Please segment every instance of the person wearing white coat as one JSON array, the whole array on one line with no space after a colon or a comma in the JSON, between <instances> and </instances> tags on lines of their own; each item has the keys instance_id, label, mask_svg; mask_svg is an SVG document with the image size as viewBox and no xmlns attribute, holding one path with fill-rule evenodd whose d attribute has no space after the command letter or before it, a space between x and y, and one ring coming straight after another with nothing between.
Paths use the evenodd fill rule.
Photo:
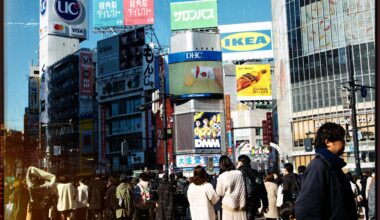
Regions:
<instances>
[{"instance_id":1,"label":"person wearing white coat","mask_svg":"<svg viewBox=\"0 0 380 220\"><path fill-rule=\"evenodd\" d=\"M190 211L192 219L203 220L215 220L215 213L214 206L218 202L219 198L211 184L206 182L207 174L204 168L200 166L194 167L194 175L188 188L187 195L190 207Z\"/></svg>"},{"instance_id":2,"label":"person wearing white coat","mask_svg":"<svg viewBox=\"0 0 380 220\"><path fill-rule=\"evenodd\" d=\"M73 184L70 181L69 177L65 176L64 176L61 182L57 184L57 185L58 198L57 209L60 215L60 220L65 220L72 217L74 211L77 207L76 198L77 194L77 190Z\"/></svg>"},{"instance_id":3,"label":"person wearing white coat","mask_svg":"<svg viewBox=\"0 0 380 220\"><path fill-rule=\"evenodd\" d=\"M266 175L264 184L267 191L268 203L269 203L268 208L269 210L265 213L265 217L268 219L277 219L280 217L279 214L278 208L276 204L277 202L277 197L278 187L276 183L274 183L274 174L270 172Z\"/></svg>"}]
</instances>

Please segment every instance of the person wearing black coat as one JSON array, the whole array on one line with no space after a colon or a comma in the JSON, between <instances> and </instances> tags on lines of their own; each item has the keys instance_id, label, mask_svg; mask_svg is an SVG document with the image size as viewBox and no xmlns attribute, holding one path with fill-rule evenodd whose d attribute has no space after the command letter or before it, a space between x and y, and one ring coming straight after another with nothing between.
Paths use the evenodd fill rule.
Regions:
<instances>
[{"instance_id":1,"label":"person wearing black coat","mask_svg":"<svg viewBox=\"0 0 380 220\"><path fill-rule=\"evenodd\" d=\"M173 183L169 181L168 177L165 173L163 180L159 185L157 189L158 199L157 207L156 220L174 220L175 218L174 214L173 199L173 191L174 191L173 187Z\"/></svg>"},{"instance_id":2,"label":"person wearing black coat","mask_svg":"<svg viewBox=\"0 0 380 220\"><path fill-rule=\"evenodd\" d=\"M345 146L345 131L342 126L337 124L328 122L323 125L318 129L316 138L315 147L316 156L309 164L304 174L302 187L295 203L296 220L333 219L357 220L357 216L354 196L349 181L341 169L347 164L339 157L343 154Z\"/></svg>"},{"instance_id":3,"label":"person wearing black coat","mask_svg":"<svg viewBox=\"0 0 380 220\"><path fill-rule=\"evenodd\" d=\"M240 155L238 158L238 163L237 168L241 171L244 178L248 177L253 185L252 195L247 195L247 207L246 211L248 220L253 220L262 204L263 208L262 209L265 213L268 208L268 201L267 192L262 178L257 170L252 169L250 164L251 162L250 158L246 155ZM247 188L247 182L245 182L246 186Z\"/></svg>"},{"instance_id":4,"label":"person wearing black coat","mask_svg":"<svg viewBox=\"0 0 380 220\"><path fill-rule=\"evenodd\" d=\"M115 220L116 218L116 210L118 207L118 201L116 198L116 189L118 185L118 182L116 178L114 177L110 177L108 180L107 184L107 188L105 196L105 218L108 220Z\"/></svg>"},{"instance_id":5,"label":"person wearing black coat","mask_svg":"<svg viewBox=\"0 0 380 220\"><path fill-rule=\"evenodd\" d=\"M103 219L104 201L104 199L106 191L106 185L100 177L99 175L96 175L94 179L89 183L88 189L89 215L89 219Z\"/></svg>"},{"instance_id":6,"label":"person wearing black coat","mask_svg":"<svg viewBox=\"0 0 380 220\"><path fill-rule=\"evenodd\" d=\"M283 198L283 202L288 202L286 201L292 202L294 203L298 195L299 189L300 191L299 177L297 174L293 173L293 165L290 163L286 163L285 165L284 163L285 172L284 176L282 178L283 189L283 193L284 197Z\"/></svg>"}]
</instances>

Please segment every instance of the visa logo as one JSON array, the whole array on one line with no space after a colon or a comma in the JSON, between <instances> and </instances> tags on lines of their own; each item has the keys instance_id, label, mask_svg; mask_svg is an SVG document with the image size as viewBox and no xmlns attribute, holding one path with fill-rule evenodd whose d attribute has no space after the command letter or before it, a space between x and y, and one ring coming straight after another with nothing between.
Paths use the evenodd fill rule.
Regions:
<instances>
[{"instance_id":1,"label":"visa logo","mask_svg":"<svg viewBox=\"0 0 380 220\"><path fill-rule=\"evenodd\" d=\"M83 28L81 28L71 27L71 33L73 34L80 35L84 35L84 31L85 32Z\"/></svg>"},{"instance_id":2,"label":"visa logo","mask_svg":"<svg viewBox=\"0 0 380 220\"><path fill-rule=\"evenodd\" d=\"M231 34L225 37L221 40L222 48L233 51L250 51L259 49L264 47L270 44L271 40L270 36L266 34L259 32L243 32L241 33L237 33Z\"/></svg>"}]
</instances>

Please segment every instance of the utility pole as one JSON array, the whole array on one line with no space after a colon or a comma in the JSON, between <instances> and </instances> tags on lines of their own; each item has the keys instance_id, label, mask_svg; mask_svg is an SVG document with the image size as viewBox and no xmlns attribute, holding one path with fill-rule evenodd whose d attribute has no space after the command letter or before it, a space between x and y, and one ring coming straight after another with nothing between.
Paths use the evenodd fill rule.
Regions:
<instances>
[{"instance_id":1,"label":"utility pole","mask_svg":"<svg viewBox=\"0 0 380 220\"><path fill-rule=\"evenodd\" d=\"M165 158L165 172L168 177L169 173L169 163L168 152L167 133L167 119L166 104L166 100L165 81L165 76L163 72L160 77L161 79L161 83L160 87L162 91L160 92L163 102L162 114L163 116L163 131L164 150Z\"/></svg>"},{"instance_id":2,"label":"utility pole","mask_svg":"<svg viewBox=\"0 0 380 220\"><path fill-rule=\"evenodd\" d=\"M349 62L349 66L348 70L349 76L349 87L351 99L350 105L352 114L351 115L352 130L354 149L355 159L356 169L356 173L360 178L362 174L360 162L359 151L359 147L357 129L357 124L356 103L356 91L355 86L358 86L355 84L354 75L354 69L352 51L352 45L348 45L346 48L347 55L347 59Z\"/></svg>"}]
</instances>

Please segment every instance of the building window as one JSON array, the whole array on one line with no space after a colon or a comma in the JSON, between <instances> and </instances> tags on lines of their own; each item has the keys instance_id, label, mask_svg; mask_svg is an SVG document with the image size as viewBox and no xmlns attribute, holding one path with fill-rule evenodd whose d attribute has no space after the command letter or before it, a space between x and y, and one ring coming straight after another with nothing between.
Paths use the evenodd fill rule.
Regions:
<instances>
[{"instance_id":1,"label":"building window","mask_svg":"<svg viewBox=\"0 0 380 220\"><path fill-rule=\"evenodd\" d=\"M261 134L261 128L256 128L256 136L262 135Z\"/></svg>"}]
</instances>

